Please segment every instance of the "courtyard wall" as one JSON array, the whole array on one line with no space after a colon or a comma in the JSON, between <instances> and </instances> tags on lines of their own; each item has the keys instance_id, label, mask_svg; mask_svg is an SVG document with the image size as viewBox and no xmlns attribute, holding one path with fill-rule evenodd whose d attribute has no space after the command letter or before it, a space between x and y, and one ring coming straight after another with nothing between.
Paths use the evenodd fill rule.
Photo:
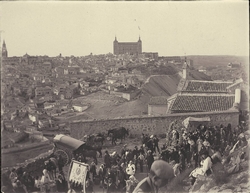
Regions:
<instances>
[{"instance_id":1,"label":"courtyard wall","mask_svg":"<svg viewBox=\"0 0 250 193\"><path fill-rule=\"evenodd\" d=\"M71 122L71 136L75 138L80 139L85 135L93 134L96 133L103 132L107 133L107 130L120 127L124 127L129 130L130 134L135 135L141 135L141 133L156 134L164 134L168 132L169 126L174 120L181 124L183 120L189 116L194 117L210 117L211 120L209 124L213 125L218 125L218 126L222 124L226 126L230 123L234 129L239 123L239 110L231 110L229 111L210 112L188 113L184 113L172 114L161 116L143 116L119 118L113 119L97 120L75 121Z\"/></svg>"}]
</instances>

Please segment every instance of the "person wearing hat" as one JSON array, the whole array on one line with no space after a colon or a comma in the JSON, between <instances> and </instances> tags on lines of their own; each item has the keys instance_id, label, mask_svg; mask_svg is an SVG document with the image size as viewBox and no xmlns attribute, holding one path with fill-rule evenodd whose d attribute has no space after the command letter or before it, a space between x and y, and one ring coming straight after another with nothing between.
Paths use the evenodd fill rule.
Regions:
<instances>
[{"instance_id":1,"label":"person wearing hat","mask_svg":"<svg viewBox=\"0 0 250 193\"><path fill-rule=\"evenodd\" d=\"M111 158L107 150L105 152L104 158L104 162L106 166L106 168L111 168Z\"/></svg>"},{"instance_id":2,"label":"person wearing hat","mask_svg":"<svg viewBox=\"0 0 250 193\"><path fill-rule=\"evenodd\" d=\"M143 172L143 163L145 159L142 152L141 151L139 157L138 155L138 160L140 167L140 172Z\"/></svg>"},{"instance_id":3,"label":"person wearing hat","mask_svg":"<svg viewBox=\"0 0 250 193\"><path fill-rule=\"evenodd\" d=\"M135 166L136 171L137 169L138 161L139 151L137 146L135 146L132 152L134 160Z\"/></svg>"},{"instance_id":4,"label":"person wearing hat","mask_svg":"<svg viewBox=\"0 0 250 193\"><path fill-rule=\"evenodd\" d=\"M134 193L147 193L145 192L157 193L159 188L164 186L168 184L168 182L174 178L174 172L172 166L170 165L166 162L162 160L158 160L154 161L150 169L149 176L145 178L141 181L138 183L133 192Z\"/></svg>"},{"instance_id":5,"label":"person wearing hat","mask_svg":"<svg viewBox=\"0 0 250 193\"><path fill-rule=\"evenodd\" d=\"M154 161L154 157L152 151L150 150L148 150L147 157L146 157L148 168L149 171L151 167L151 166Z\"/></svg>"},{"instance_id":6,"label":"person wearing hat","mask_svg":"<svg viewBox=\"0 0 250 193\"><path fill-rule=\"evenodd\" d=\"M121 150L121 156L125 155L125 154L127 150L127 144L124 144L122 149Z\"/></svg>"},{"instance_id":7,"label":"person wearing hat","mask_svg":"<svg viewBox=\"0 0 250 193\"><path fill-rule=\"evenodd\" d=\"M160 153L159 144L158 146L159 140L158 138L155 134L153 140L154 144L153 142L154 146L154 150L155 154L157 149L158 153Z\"/></svg>"}]
</instances>

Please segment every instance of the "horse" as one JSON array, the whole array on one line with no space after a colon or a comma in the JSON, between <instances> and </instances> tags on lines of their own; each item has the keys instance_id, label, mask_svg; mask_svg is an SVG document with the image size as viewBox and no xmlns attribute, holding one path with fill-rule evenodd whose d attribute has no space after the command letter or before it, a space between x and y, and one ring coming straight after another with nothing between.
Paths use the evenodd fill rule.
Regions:
<instances>
[{"instance_id":1,"label":"horse","mask_svg":"<svg viewBox=\"0 0 250 193\"><path fill-rule=\"evenodd\" d=\"M103 145L105 138L103 134L97 133L99 134L93 134L89 136L88 137L88 141L92 143L96 143L94 142L98 143L102 143L100 144Z\"/></svg>"},{"instance_id":2,"label":"horse","mask_svg":"<svg viewBox=\"0 0 250 193\"><path fill-rule=\"evenodd\" d=\"M97 151L95 150L83 150L82 153L83 157L87 157L95 159L94 160L96 165L98 163L97 158Z\"/></svg>"},{"instance_id":3,"label":"horse","mask_svg":"<svg viewBox=\"0 0 250 193\"><path fill-rule=\"evenodd\" d=\"M112 135L112 145L115 144L116 146L116 141L117 139L121 139L121 143L124 138L125 140L126 134L128 137L129 133L128 129L123 128L125 127L119 127L121 128L112 129L108 130L108 137L111 133Z\"/></svg>"},{"instance_id":4,"label":"horse","mask_svg":"<svg viewBox=\"0 0 250 193\"><path fill-rule=\"evenodd\" d=\"M97 142L101 141L99 142L102 142L102 145L105 139L105 134L101 133L98 133L97 135L96 133L96 137L95 141Z\"/></svg>"},{"instance_id":5,"label":"horse","mask_svg":"<svg viewBox=\"0 0 250 193\"><path fill-rule=\"evenodd\" d=\"M77 153L81 153L82 151L89 150L93 150L98 152L99 153L99 157L102 157L102 147L98 146L92 146L88 144L85 144L82 148L75 152Z\"/></svg>"},{"instance_id":6,"label":"horse","mask_svg":"<svg viewBox=\"0 0 250 193\"><path fill-rule=\"evenodd\" d=\"M103 147L92 147L91 151L92 150L97 151L99 154L100 159L102 156L102 150L101 152L102 148Z\"/></svg>"}]
</instances>

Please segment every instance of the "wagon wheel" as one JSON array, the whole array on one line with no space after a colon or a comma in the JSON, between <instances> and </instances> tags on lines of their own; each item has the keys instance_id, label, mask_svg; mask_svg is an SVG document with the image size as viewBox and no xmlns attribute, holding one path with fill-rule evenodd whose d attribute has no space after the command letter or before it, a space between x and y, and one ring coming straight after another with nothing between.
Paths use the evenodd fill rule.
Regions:
<instances>
[{"instance_id":1,"label":"wagon wheel","mask_svg":"<svg viewBox=\"0 0 250 193\"><path fill-rule=\"evenodd\" d=\"M69 162L69 157L67 153L63 150L57 150L53 153L57 156L61 155L64 165L64 166L68 164Z\"/></svg>"}]
</instances>

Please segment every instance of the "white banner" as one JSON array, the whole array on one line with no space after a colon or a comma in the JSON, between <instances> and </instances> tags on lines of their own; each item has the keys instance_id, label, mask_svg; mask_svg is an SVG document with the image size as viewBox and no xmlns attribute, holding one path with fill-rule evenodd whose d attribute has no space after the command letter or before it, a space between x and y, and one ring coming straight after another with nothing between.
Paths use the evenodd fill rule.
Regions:
<instances>
[{"instance_id":1,"label":"white banner","mask_svg":"<svg viewBox=\"0 0 250 193\"><path fill-rule=\"evenodd\" d=\"M84 193L85 193L85 184L87 172L87 167L88 165L73 160L71 164L72 165L69 176L69 180L70 182L74 182L80 184L84 185L83 186L83 189Z\"/></svg>"}]
</instances>

